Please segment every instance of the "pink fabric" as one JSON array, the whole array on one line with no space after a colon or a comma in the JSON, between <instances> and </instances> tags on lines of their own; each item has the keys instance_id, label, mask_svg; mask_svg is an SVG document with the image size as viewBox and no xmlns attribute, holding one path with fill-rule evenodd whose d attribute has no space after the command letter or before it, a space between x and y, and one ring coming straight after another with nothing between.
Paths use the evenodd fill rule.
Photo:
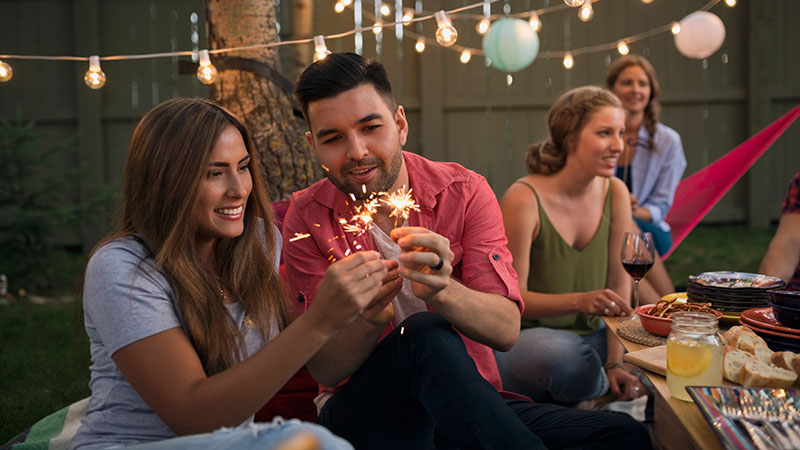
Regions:
<instances>
[{"instance_id":1,"label":"pink fabric","mask_svg":"<svg viewBox=\"0 0 800 450\"><path fill-rule=\"evenodd\" d=\"M661 259L666 259L697 224L758 159L800 114L799 104L783 116L708 166L681 181L676 190L673 205L666 217L666 222L672 227L673 247Z\"/></svg>"},{"instance_id":2,"label":"pink fabric","mask_svg":"<svg viewBox=\"0 0 800 450\"><path fill-rule=\"evenodd\" d=\"M523 307L516 274L512 266L512 257L507 248L501 212L493 192L483 177L456 164L432 162L412 153L403 152L414 197L421 211L412 213L409 219L410 225L424 227L448 238L455 255L453 277L472 289L499 294L515 302L521 312ZM342 259L347 251L354 252L359 245L363 249L375 249L370 233L356 237L343 231L338 219L352 217L349 197L325 179L304 190L294 194L283 227L283 248L290 295L304 310L313 300L318 286L329 264L329 257ZM497 388L501 390L501 381L491 348L463 336L468 353L473 357L480 373ZM289 242L297 233L310 234L309 238ZM393 329L390 324L385 331L384 336Z\"/></svg>"}]
</instances>

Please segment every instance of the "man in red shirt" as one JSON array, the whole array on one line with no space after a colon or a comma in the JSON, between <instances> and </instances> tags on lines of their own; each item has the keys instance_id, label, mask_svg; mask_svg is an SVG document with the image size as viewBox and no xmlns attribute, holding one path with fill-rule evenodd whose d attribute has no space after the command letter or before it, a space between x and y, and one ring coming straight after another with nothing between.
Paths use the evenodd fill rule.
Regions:
<instances>
[{"instance_id":1,"label":"man in red shirt","mask_svg":"<svg viewBox=\"0 0 800 450\"><path fill-rule=\"evenodd\" d=\"M330 263L362 250L379 251L390 274L376 298L355 321L308 362L308 369L325 388L317 399L321 423L360 448L552 448L591 444L615 447L649 448L649 439L643 427L627 416L611 413L589 412L530 402L512 394L506 399L497 392L502 388L491 348L506 352L518 338L522 303L496 199L485 178L456 164L432 162L402 149L409 130L403 107L395 103L384 66L354 54L332 54L310 66L299 78L294 94L309 124L308 139L328 178L294 194L284 222L284 256L291 297L307 307ZM381 202L364 232L349 232L355 208L381 192L393 193L409 188L418 208L405 218Z\"/></svg>"},{"instance_id":2,"label":"man in red shirt","mask_svg":"<svg viewBox=\"0 0 800 450\"><path fill-rule=\"evenodd\" d=\"M777 230L760 265L759 273L778 277L788 284L786 290L800 290L800 172L798 172L791 181L782 206L782 212Z\"/></svg>"}]
</instances>

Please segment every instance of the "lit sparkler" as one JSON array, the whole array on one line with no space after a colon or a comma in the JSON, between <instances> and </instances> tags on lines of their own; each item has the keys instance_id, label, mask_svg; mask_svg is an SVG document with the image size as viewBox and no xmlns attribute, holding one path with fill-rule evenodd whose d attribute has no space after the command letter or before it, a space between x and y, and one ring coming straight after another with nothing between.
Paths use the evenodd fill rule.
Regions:
<instances>
[{"instance_id":1,"label":"lit sparkler","mask_svg":"<svg viewBox=\"0 0 800 450\"><path fill-rule=\"evenodd\" d=\"M307 238L311 236L310 234L304 233L294 233L295 237L289 239L289 242L293 242L298 240Z\"/></svg>"},{"instance_id":2,"label":"lit sparkler","mask_svg":"<svg viewBox=\"0 0 800 450\"><path fill-rule=\"evenodd\" d=\"M380 200L392 209L388 217L395 217L395 228L398 224L398 219L402 217L403 222L408 218L412 210L415 211L419 211L419 207L413 198L411 194L413 190L412 188L407 189L404 184L398 191L387 195Z\"/></svg>"}]
</instances>

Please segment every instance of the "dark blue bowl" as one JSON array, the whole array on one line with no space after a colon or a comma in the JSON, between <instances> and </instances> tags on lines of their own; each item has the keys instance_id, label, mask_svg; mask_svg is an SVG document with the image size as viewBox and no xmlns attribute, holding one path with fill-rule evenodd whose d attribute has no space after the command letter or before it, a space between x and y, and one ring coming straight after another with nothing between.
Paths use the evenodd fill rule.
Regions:
<instances>
[{"instance_id":1,"label":"dark blue bowl","mask_svg":"<svg viewBox=\"0 0 800 450\"><path fill-rule=\"evenodd\" d=\"M769 290L768 292L772 301L780 305L785 307L792 308L800 310L800 291L776 290Z\"/></svg>"},{"instance_id":2,"label":"dark blue bowl","mask_svg":"<svg viewBox=\"0 0 800 450\"><path fill-rule=\"evenodd\" d=\"M783 325L792 328L800 329L800 309L791 308L785 307L773 302L772 307L774 315L777 321Z\"/></svg>"}]
</instances>

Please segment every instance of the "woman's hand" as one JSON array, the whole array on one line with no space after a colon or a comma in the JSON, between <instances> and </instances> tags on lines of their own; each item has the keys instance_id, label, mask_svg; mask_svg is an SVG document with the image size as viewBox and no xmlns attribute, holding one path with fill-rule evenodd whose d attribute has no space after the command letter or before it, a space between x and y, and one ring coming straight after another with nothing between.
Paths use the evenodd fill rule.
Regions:
<instances>
[{"instance_id":1,"label":"woman's hand","mask_svg":"<svg viewBox=\"0 0 800 450\"><path fill-rule=\"evenodd\" d=\"M581 298L581 304L578 309L587 314L602 316L609 316L630 315L633 311L628 302L624 300L613 290L607 288L601 290L585 292Z\"/></svg>"},{"instance_id":2,"label":"woman's hand","mask_svg":"<svg viewBox=\"0 0 800 450\"><path fill-rule=\"evenodd\" d=\"M326 271L318 289L317 294L308 312L314 310L319 311L320 324L333 334L346 327L358 316L367 311L371 317L378 317L387 305L370 307L380 292L384 292L385 296L392 292L393 286L390 282L387 288L384 283L392 270L396 273L396 266L392 269L392 264L380 259L380 253L373 251L364 251L355 253L330 265Z\"/></svg>"},{"instance_id":3,"label":"woman's hand","mask_svg":"<svg viewBox=\"0 0 800 450\"><path fill-rule=\"evenodd\" d=\"M426 302L448 286L452 269L453 253L450 249L450 243L447 238L421 227L401 227L391 230L391 237L401 248L399 259L401 264L400 275L412 281L412 288L415 295Z\"/></svg>"},{"instance_id":4,"label":"woman's hand","mask_svg":"<svg viewBox=\"0 0 800 450\"><path fill-rule=\"evenodd\" d=\"M621 367L614 367L607 369L610 391L617 396L619 400L625 401L634 399L646 394L645 390L639 381L638 377Z\"/></svg>"}]
</instances>

